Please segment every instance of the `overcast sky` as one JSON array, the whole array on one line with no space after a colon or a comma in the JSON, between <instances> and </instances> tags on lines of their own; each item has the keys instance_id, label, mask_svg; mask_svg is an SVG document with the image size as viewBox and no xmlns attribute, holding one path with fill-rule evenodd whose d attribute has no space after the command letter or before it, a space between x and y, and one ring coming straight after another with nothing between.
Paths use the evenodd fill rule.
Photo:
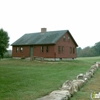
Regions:
<instances>
[{"instance_id":1,"label":"overcast sky","mask_svg":"<svg viewBox=\"0 0 100 100\"><path fill-rule=\"evenodd\" d=\"M78 46L83 48L87 46L93 46L95 43L100 41L100 0L0 0L0 28L2 28L6 31L7 31L10 38L10 44L11 44L20 37L26 33L29 33L40 32L42 27L46 27L48 32L49 31L60 30L65 30L65 29L69 30L74 38L78 45ZM10 48L8 49L11 49L11 45Z\"/></svg>"}]
</instances>

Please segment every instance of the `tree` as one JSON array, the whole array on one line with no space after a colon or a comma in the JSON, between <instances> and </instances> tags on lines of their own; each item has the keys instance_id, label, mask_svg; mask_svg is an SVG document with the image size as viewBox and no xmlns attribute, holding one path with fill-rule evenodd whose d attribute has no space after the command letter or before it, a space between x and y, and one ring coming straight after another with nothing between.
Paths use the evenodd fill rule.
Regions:
<instances>
[{"instance_id":1,"label":"tree","mask_svg":"<svg viewBox=\"0 0 100 100\"><path fill-rule=\"evenodd\" d=\"M82 49L83 48L79 47L77 49L77 55L79 58L80 54L80 53Z\"/></svg>"},{"instance_id":2,"label":"tree","mask_svg":"<svg viewBox=\"0 0 100 100\"><path fill-rule=\"evenodd\" d=\"M83 57L88 57L89 55L90 47L88 46L84 48L80 51L80 56Z\"/></svg>"},{"instance_id":3,"label":"tree","mask_svg":"<svg viewBox=\"0 0 100 100\"><path fill-rule=\"evenodd\" d=\"M91 57L96 56L96 52L94 47L90 47L88 46L82 49L81 48L79 53L78 51L78 57Z\"/></svg>"},{"instance_id":4,"label":"tree","mask_svg":"<svg viewBox=\"0 0 100 100\"><path fill-rule=\"evenodd\" d=\"M9 37L7 32L2 29L0 29L0 58L3 58L5 52L7 52L7 48L9 47Z\"/></svg>"},{"instance_id":5,"label":"tree","mask_svg":"<svg viewBox=\"0 0 100 100\"><path fill-rule=\"evenodd\" d=\"M100 56L100 42L95 43L95 46L94 46L96 53L97 56Z\"/></svg>"}]
</instances>

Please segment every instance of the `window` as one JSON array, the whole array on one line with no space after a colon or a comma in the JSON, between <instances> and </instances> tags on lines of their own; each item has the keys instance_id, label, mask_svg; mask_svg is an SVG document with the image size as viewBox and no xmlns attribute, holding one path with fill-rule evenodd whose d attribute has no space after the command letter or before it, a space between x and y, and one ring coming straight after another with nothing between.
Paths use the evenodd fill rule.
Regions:
<instances>
[{"instance_id":1,"label":"window","mask_svg":"<svg viewBox=\"0 0 100 100\"><path fill-rule=\"evenodd\" d=\"M75 49L73 47L73 55L75 53Z\"/></svg>"},{"instance_id":2,"label":"window","mask_svg":"<svg viewBox=\"0 0 100 100\"><path fill-rule=\"evenodd\" d=\"M68 41L70 41L70 37L68 35Z\"/></svg>"},{"instance_id":3,"label":"window","mask_svg":"<svg viewBox=\"0 0 100 100\"><path fill-rule=\"evenodd\" d=\"M66 36L63 36L63 41L65 41L66 40Z\"/></svg>"},{"instance_id":4,"label":"window","mask_svg":"<svg viewBox=\"0 0 100 100\"><path fill-rule=\"evenodd\" d=\"M41 46L41 52L44 52L44 46Z\"/></svg>"},{"instance_id":5,"label":"window","mask_svg":"<svg viewBox=\"0 0 100 100\"><path fill-rule=\"evenodd\" d=\"M19 51L19 47L16 47L16 52L18 52Z\"/></svg>"},{"instance_id":6,"label":"window","mask_svg":"<svg viewBox=\"0 0 100 100\"><path fill-rule=\"evenodd\" d=\"M62 47L58 46L58 53L62 52L61 51L60 47L61 48Z\"/></svg>"},{"instance_id":7,"label":"window","mask_svg":"<svg viewBox=\"0 0 100 100\"><path fill-rule=\"evenodd\" d=\"M49 48L50 47L46 46L46 52L49 52Z\"/></svg>"},{"instance_id":8,"label":"window","mask_svg":"<svg viewBox=\"0 0 100 100\"><path fill-rule=\"evenodd\" d=\"M20 52L23 52L23 47L20 47Z\"/></svg>"},{"instance_id":9,"label":"window","mask_svg":"<svg viewBox=\"0 0 100 100\"><path fill-rule=\"evenodd\" d=\"M64 46L62 46L62 54L64 51Z\"/></svg>"},{"instance_id":10,"label":"window","mask_svg":"<svg viewBox=\"0 0 100 100\"><path fill-rule=\"evenodd\" d=\"M58 53L63 53L64 51L64 46L58 46Z\"/></svg>"},{"instance_id":11,"label":"window","mask_svg":"<svg viewBox=\"0 0 100 100\"><path fill-rule=\"evenodd\" d=\"M70 47L70 53L72 53L72 47Z\"/></svg>"}]
</instances>

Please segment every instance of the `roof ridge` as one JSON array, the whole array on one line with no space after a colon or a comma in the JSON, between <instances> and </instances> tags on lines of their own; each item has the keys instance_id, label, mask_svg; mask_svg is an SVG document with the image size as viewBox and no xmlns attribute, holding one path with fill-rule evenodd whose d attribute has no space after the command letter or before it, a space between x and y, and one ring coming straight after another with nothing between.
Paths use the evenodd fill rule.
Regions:
<instances>
[{"instance_id":1,"label":"roof ridge","mask_svg":"<svg viewBox=\"0 0 100 100\"><path fill-rule=\"evenodd\" d=\"M46 31L45 33L51 32L55 32L64 31L69 31L67 30L56 30L52 31ZM42 32L33 32L35 33L24 33L27 34L37 34L38 33L38 34Z\"/></svg>"}]
</instances>

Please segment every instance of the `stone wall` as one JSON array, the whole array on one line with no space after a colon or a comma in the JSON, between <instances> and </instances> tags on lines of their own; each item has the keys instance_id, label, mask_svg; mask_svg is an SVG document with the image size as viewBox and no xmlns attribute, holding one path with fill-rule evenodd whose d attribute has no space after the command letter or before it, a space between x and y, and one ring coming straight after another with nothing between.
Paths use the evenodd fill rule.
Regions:
<instances>
[{"instance_id":1,"label":"stone wall","mask_svg":"<svg viewBox=\"0 0 100 100\"><path fill-rule=\"evenodd\" d=\"M65 80L67 81L63 83L61 88L58 90L56 90L52 92L48 95L37 99L35 100L69 100L74 94L74 93L79 91L86 82L92 78L95 73L95 72L100 66L100 62L96 62L95 64L90 67L90 68L85 74L81 73L75 77L77 78L71 81L72 80Z\"/></svg>"}]
</instances>

